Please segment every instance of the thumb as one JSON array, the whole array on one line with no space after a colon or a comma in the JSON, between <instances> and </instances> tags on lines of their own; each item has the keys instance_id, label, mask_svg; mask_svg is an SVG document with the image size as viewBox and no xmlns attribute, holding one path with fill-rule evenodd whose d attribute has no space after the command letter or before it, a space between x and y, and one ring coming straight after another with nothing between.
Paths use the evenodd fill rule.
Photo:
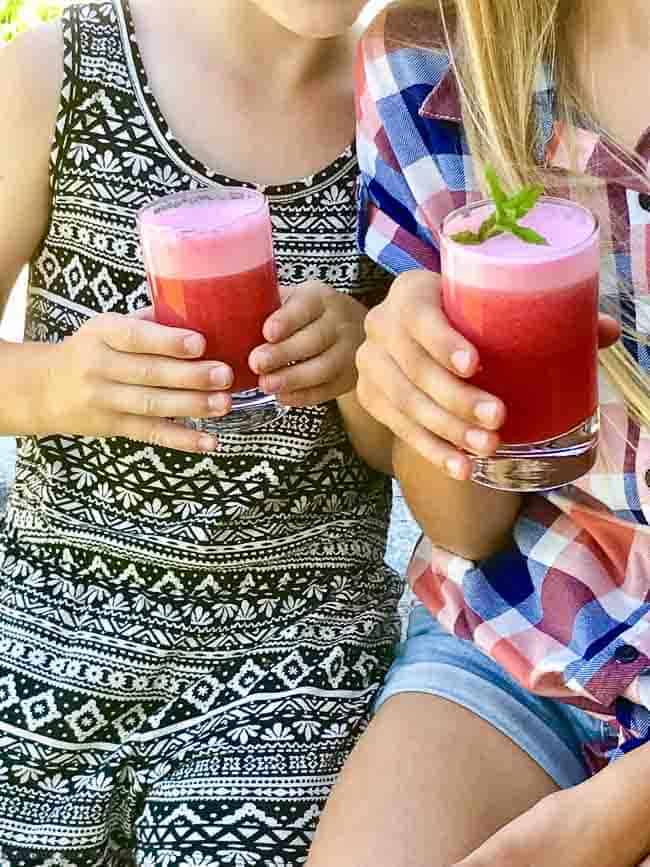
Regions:
<instances>
[{"instance_id":1,"label":"thumb","mask_svg":"<svg viewBox=\"0 0 650 867\"><path fill-rule=\"evenodd\" d=\"M145 306L147 307L140 308L133 313L129 314L131 318L133 318L144 321L154 321L154 308L151 306Z\"/></svg>"},{"instance_id":2,"label":"thumb","mask_svg":"<svg viewBox=\"0 0 650 867\"><path fill-rule=\"evenodd\" d=\"M485 844L478 849L458 862L454 863L451 867L489 867L493 864L497 864L498 860L490 861L489 857L484 859L483 854L485 850ZM645 867L645 865L639 865L639 867Z\"/></svg>"},{"instance_id":3,"label":"thumb","mask_svg":"<svg viewBox=\"0 0 650 867\"><path fill-rule=\"evenodd\" d=\"M617 341L620 336L621 331L619 323L612 317L608 315L602 314L599 316L598 329L598 336L599 348L603 349L607 348Z\"/></svg>"}]
</instances>

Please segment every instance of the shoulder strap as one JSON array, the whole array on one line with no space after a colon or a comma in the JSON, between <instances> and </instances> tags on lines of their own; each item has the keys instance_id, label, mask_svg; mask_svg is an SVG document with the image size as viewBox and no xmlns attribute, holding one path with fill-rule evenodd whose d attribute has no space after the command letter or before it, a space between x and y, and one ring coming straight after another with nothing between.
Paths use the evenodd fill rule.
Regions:
<instances>
[{"instance_id":1,"label":"shoulder strap","mask_svg":"<svg viewBox=\"0 0 650 867\"><path fill-rule=\"evenodd\" d=\"M63 12L61 22L64 52L63 57L63 81L50 162L51 186L55 193L63 161L71 156L70 146L78 147L78 134L81 127L88 129L94 120L120 114L135 97L131 83L116 11L117 0L100 0L100 2L72 3ZM122 105L115 105L107 94L108 89L120 93Z\"/></svg>"},{"instance_id":2,"label":"shoulder strap","mask_svg":"<svg viewBox=\"0 0 650 867\"><path fill-rule=\"evenodd\" d=\"M76 72L79 65L78 8L73 5L65 8L62 15L61 20L63 47L63 79L56 123L50 155L50 181L53 193L56 189L59 163L68 135L71 112L71 108L76 98L78 76Z\"/></svg>"}]
</instances>

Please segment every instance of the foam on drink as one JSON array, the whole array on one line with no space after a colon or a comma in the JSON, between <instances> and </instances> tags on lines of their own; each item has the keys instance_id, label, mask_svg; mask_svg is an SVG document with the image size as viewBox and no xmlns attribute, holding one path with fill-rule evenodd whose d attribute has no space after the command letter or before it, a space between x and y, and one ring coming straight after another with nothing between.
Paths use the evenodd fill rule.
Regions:
<instances>
[{"instance_id":1,"label":"foam on drink","mask_svg":"<svg viewBox=\"0 0 650 867\"><path fill-rule=\"evenodd\" d=\"M207 341L203 358L225 362L234 372L233 392L246 391L257 387L259 377L248 366L251 350L264 343L263 327L266 320L280 305L268 205L262 194L249 190L226 190L221 197L218 192L198 192L189 198L187 194L164 199L141 213L139 222L145 264L157 322L173 327L189 329L203 334Z\"/></svg>"},{"instance_id":2,"label":"foam on drink","mask_svg":"<svg viewBox=\"0 0 650 867\"><path fill-rule=\"evenodd\" d=\"M444 225L444 240L448 261L458 279L502 290L521 287L521 279L533 271L540 276L543 271L543 282L549 290L570 281L579 282L593 273L593 240L597 227L595 219L589 211L577 205L551 199L543 199L520 221L521 225L535 230L549 242L545 245L528 244L508 232L474 246L457 244L450 237L456 233L468 230L478 232L480 226L495 210L491 203L468 211L464 216L462 212Z\"/></svg>"},{"instance_id":3,"label":"foam on drink","mask_svg":"<svg viewBox=\"0 0 650 867\"><path fill-rule=\"evenodd\" d=\"M271 237L268 230L269 218L268 207L262 194L250 190L245 197L216 199L208 196L201 198L198 192L196 202L188 203L182 199L175 206L172 199L165 207L144 210L140 219L144 244L149 261L155 261L157 274L169 277L198 278L240 273L263 265L273 258Z\"/></svg>"}]
</instances>

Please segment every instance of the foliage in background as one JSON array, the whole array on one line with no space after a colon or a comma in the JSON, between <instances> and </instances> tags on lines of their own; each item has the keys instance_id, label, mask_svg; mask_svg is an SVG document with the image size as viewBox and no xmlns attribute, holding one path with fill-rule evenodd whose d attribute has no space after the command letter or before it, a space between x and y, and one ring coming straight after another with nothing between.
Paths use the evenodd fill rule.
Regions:
<instances>
[{"instance_id":1,"label":"foliage in background","mask_svg":"<svg viewBox=\"0 0 650 867\"><path fill-rule=\"evenodd\" d=\"M20 32L40 21L49 20L60 14L62 7L75 0L0 0L0 42L10 40ZM390 0L369 0L361 17L361 21L365 26Z\"/></svg>"},{"instance_id":2,"label":"foliage in background","mask_svg":"<svg viewBox=\"0 0 650 867\"><path fill-rule=\"evenodd\" d=\"M20 32L40 21L50 20L60 14L62 6L66 4L66 0L27 0L0 0L0 42L10 40Z\"/></svg>"}]
</instances>

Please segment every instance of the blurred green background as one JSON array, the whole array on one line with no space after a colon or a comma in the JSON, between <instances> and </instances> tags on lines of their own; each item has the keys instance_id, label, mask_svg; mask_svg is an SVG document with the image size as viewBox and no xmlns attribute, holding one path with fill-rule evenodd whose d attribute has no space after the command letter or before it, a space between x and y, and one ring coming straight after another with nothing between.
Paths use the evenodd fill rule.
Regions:
<instances>
[{"instance_id":1,"label":"blurred green background","mask_svg":"<svg viewBox=\"0 0 650 867\"><path fill-rule=\"evenodd\" d=\"M58 15L62 7L75 0L0 0L0 42L9 40L27 27L43 20L48 20ZM362 22L367 23L373 15L377 13L381 7L385 5L388 0L368 0L367 6L362 17Z\"/></svg>"},{"instance_id":2,"label":"blurred green background","mask_svg":"<svg viewBox=\"0 0 650 867\"><path fill-rule=\"evenodd\" d=\"M0 41L9 41L19 32L36 23L56 17L60 12L63 5L71 0L59 0L59 2L49 2L49 0L0 0Z\"/></svg>"}]
</instances>

